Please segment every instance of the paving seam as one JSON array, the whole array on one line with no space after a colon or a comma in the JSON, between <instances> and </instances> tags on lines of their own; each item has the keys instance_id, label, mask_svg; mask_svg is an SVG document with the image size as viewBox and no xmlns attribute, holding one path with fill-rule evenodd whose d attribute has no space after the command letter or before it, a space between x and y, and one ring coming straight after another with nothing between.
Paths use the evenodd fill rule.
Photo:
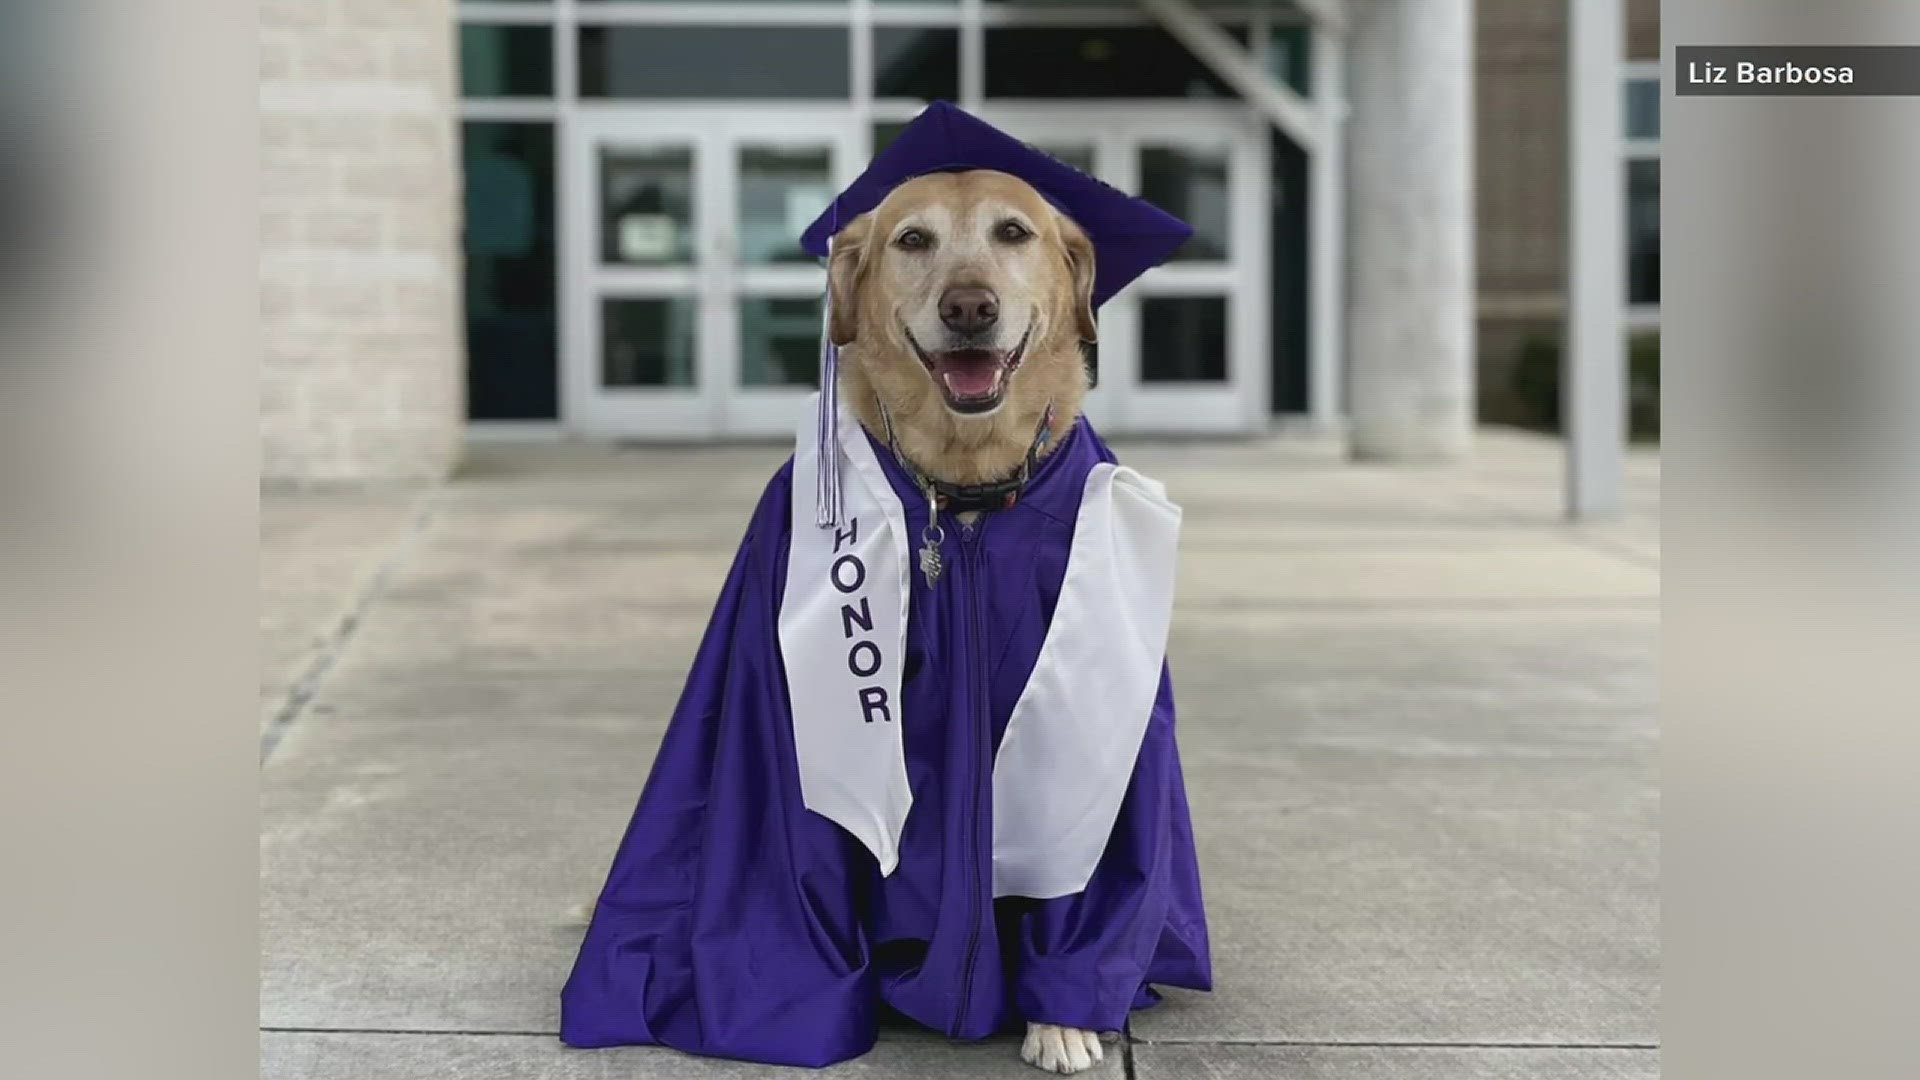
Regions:
<instances>
[{"instance_id":1,"label":"paving seam","mask_svg":"<svg viewBox=\"0 0 1920 1080\"><path fill-rule=\"evenodd\" d=\"M425 1036L485 1037L558 1038L559 1032L496 1030L328 1027L279 1026L263 1026L258 1029L262 1034L291 1034Z\"/></svg>"},{"instance_id":2,"label":"paving seam","mask_svg":"<svg viewBox=\"0 0 1920 1080\"><path fill-rule=\"evenodd\" d=\"M1411 1049L1559 1050L1643 1051L1660 1049L1660 1043L1589 1043L1379 1041L1266 1040L1253 1039L1139 1039L1138 1045L1150 1047L1197 1046Z\"/></svg>"},{"instance_id":3,"label":"paving seam","mask_svg":"<svg viewBox=\"0 0 1920 1080\"><path fill-rule=\"evenodd\" d=\"M1315 612L1450 613L1469 614L1511 612L1518 613L1564 611L1655 610L1662 600L1658 593L1641 594L1614 594L1556 597L1400 597L1390 600L1321 598L1281 598L1269 600L1176 600L1176 618L1181 611L1232 612Z\"/></svg>"},{"instance_id":4,"label":"paving seam","mask_svg":"<svg viewBox=\"0 0 1920 1080\"><path fill-rule=\"evenodd\" d=\"M421 494L406 529L390 546L373 573L367 578L347 610L329 633L325 643L290 689L273 719L261 735L260 762L264 765L292 726L300 719L339 659L346 651L365 617L384 593L390 578L431 522L435 511L436 488Z\"/></svg>"},{"instance_id":5,"label":"paving seam","mask_svg":"<svg viewBox=\"0 0 1920 1080\"><path fill-rule=\"evenodd\" d=\"M1564 612L1596 614L1658 612L1662 600L1658 593L1635 595L1597 595L1533 598L1517 597L1419 597L1388 600L1324 598L1284 598L1269 600L1176 600L1176 620L1182 612L1335 614L1339 613L1386 614L1516 614ZM709 617L713 609L712 602L666 600L628 603L628 610L659 616Z\"/></svg>"},{"instance_id":6,"label":"paving seam","mask_svg":"<svg viewBox=\"0 0 1920 1080\"><path fill-rule=\"evenodd\" d=\"M1160 1048L1193 1046L1204 1047L1269 1047L1315 1049L1395 1049L1652 1052L1662 1049L1659 1043L1532 1043L1389 1041L1247 1040L1157 1040L1137 1039L1129 1032L1121 1032L1120 1046L1124 1076L1131 1080L1137 1077L1135 1047ZM258 1030L263 1034L368 1035L407 1037L415 1036L558 1039L558 1031L540 1031L276 1026L262 1026Z\"/></svg>"},{"instance_id":7,"label":"paving seam","mask_svg":"<svg viewBox=\"0 0 1920 1080\"><path fill-rule=\"evenodd\" d=\"M1129 1079L1135 1075L1134 1050L1138 1047L1152 1048L1194 1046L1313 1048L1496 1050L1544 1050L1640 1052L1661 1050L1660 1043L1435 1042L1431 1041L1333 1041L1311 1040L1148 1040L1123 1032L1120 1042L1125 1072ZM257 1030L266 1034L370 1035L535 1038L549 1039L560 1037L556 1031L274 1026L263 1026Z\"/></svg>"}]
</instances>

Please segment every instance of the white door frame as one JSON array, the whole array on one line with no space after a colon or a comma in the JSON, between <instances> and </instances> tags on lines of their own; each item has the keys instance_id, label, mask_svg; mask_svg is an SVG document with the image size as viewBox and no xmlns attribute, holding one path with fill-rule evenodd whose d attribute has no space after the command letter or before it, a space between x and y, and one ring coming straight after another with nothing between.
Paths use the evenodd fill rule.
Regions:
<instances>
[{"instance_id":1,"label":"white door frame","mask_svg":"<svg viewBox=\"0 0 1920 1080\"><path fill-rule=\"evenodd\" d=\"M1139 150L1142 146L1225 146L1229 155L1229 257L1221 263L1170 263L1150 271L1104 305L1100 314L1100 383L1087 400L1090 419L1107 431L1144 434L1229 434L1262 432L1267 426L1271 359L1268 318L1270 244L1270 154L1263 121L1238 102L993 101L982 108L983 117L1027 141L1045 146L1091 145L1095 152L1095 171L1111 185L1130 192L1140 191ZM1152 296L1223 296L1227 305L1227 380L1217 383L1146 383L1141 381L1141 301Z\"/></svg>"},{"instance_id":2,"label":"white door frame","mask_svg":"<svg viewBox=\"0 0 1920 1080\"><path fill-rule=\"evenodd\" d=\"M738 150L743 146L822 146L831 150L833 189L845 186L858 172L860 132L842 105L797 106L723 102L676 104L671 108L623 102L580 106L564 130L561 252L565 273L561 351L562 415L567 429L580 434L646 440L677 440L790 433L811 387L743 387L740 382L740 312L742 299L756 297L818 297L824 290L824 270L813 264L736 266L739 204ZM601 148L623 144L685 146L692 155L694 259L689 265L656 267L606 266L600 259L602 199L599 160ZM695 302L694 386L605 388L601 381L603 300L621 297L689 297Z\"/></svg>"},{"instance_id":3,"label":"white door frame","mask_svg":"<svg viewBox=\"0 0 1920 1080\"><path fill-rule=\"evenodd\" d=\"M722 293L727 308L725 332L716 338L716 368L723 382L721 433L738 436L790 436L815 387L811 385L744 386L739 373L744 351L740 336L740 305L751 298L823 300L826 288L825 266L817 262L743 266L732 258L739 228L739 150L743 147L827 147L831 152L831 189L821 201L820 211L865 168L861 133L841 107L827 107L808 115L799 112L755 110L729 116L722 125L727 143L725 175L728 188L720 194L732 234L723 237L725 278ZM810 333L817 339L822 325L815 319Z\"/></svg>"}]
</instances>

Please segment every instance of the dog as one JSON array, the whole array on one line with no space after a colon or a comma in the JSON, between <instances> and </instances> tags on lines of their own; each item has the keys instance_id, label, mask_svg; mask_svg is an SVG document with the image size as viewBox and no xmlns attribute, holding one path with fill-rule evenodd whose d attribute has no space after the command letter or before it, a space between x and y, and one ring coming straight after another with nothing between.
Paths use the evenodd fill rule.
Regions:
<instances>
[{"instance_id":1,"label":"dog","mask_svg":"<svg viewBox=\"0 0 1920 1080\"><path fill-rule=\"evenodd\" d=\"M1009 477L1024 463L1040 423L1052 408L1050 448L1076 424L1089 386L1082 345L1098 337L1093 307L1094 247L1084 231L1023 181L1006 173L980 170L924 175L900 185L874 210L855 219L835 237L829 266L830 338L841 349L842 393L866 429L885 440L889 426L901 452L934 479L958 485L989 483ZM1104 1059L1098 1032L1029 1022L1021 1050L1023 1061L1062 1075L1081 1072Z\"/></svg>"},{"instance_id":2,"label":"dog","mask_svg":"<svg viewBox=\"0 0 1920 1080\"><path fill-rule=\"evenodd\" d=\"M979 170L925 175L900 184L875 209L852 220L834 237L828 269L829 337L840 350L840 392L855 416L879 440L893 439L900 453L934 480L962 486L994 483L1015 475L1026 462L1043 421L1052 427L1040 453L1058 444L1077 423L1089 385L1082 345L1094 341L1095 248L1084 231L1025 182L1007 173ZM1105 1058L1100 1032L1029 1021L1021 1049L1022 1060L1042 1070L1068 1075L1088 1069ZM585 923L593 914L591 902L570 912L570 920Z\"/></svg>"}]
</instances>

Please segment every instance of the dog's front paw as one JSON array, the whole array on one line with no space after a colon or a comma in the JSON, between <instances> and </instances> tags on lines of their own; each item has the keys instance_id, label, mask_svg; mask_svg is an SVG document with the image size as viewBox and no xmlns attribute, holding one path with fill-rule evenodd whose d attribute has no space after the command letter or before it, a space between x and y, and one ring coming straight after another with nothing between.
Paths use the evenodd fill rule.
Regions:
<instances>
[{"instance_id":1,"label":"dog's front paw","mask_svg":"<svg viewBox=\"0 0 1920 1080\"><path fill-rule=\"evenodd\" d=\"M1060 1074L1077 1074L1103 1060L1104 1054L1097 1032L1043 1023L1029 1023L1021 1052L1023 1060L1036 1068Z\"/></svg>"}]
</instances>

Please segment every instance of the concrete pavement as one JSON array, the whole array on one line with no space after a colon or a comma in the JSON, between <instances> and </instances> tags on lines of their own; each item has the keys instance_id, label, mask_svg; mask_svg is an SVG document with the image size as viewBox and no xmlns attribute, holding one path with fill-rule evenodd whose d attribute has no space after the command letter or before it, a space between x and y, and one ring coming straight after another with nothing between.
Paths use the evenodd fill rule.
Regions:
<instances>
[{"instance_id":1,"label":"concrete pavement","mask_svg":"<svg viewBox=\"0 0 1920 1080\"><path fill-rule=\"evenodd\" d=\"M1468 1078L1657 1076L1658 959L1655 633L1658 613L1658 457L1637 454L1630 464L1631 513L1620 524L1575 530L1557 522L1558 448L1533 436L1484 431L1475 463L1453 472L1353 467L1314 441L1122 445L1124 458L1164 480L1188 512L1172 656L1220 985L1212 996L1174 992L1110 1052L1102 1077ZM270 496L263 523L262 1074L280 1080L442 1077L689 1078L806 1075L645 1049L575 1052L557 1043L557 994L579 937L559 915L592 894L631 808L745 518L781 448L644 449L573 445L478 445L459 479L431 491ZM1012 1043L961 1046L903 1027L836 1077L1027 1077Z\"/></svg>"}]
</instances>

